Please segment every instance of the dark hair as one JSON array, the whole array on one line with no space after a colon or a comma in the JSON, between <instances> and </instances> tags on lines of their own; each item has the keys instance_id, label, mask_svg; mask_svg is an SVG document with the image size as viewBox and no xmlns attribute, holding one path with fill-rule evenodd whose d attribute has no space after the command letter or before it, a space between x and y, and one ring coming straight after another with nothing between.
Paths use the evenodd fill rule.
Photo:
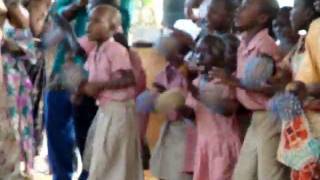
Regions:
<instances>
[{"instance_id":1,"label":"dark hair","mask_svg":"<svg viewBox=\"0 0 320 180\"><path fill-rule=\"evenodd\" d=\"M213 35L206 35L201 41L201 43L205 43L209 48L212 55L212 56L222 58L220 59L224 60L225 47L225 43L223 41L219 36Z\"/></svg>"},{"instance_id":2,"label":"dark hair","mask_svg":"<svg viewBox=\"0 0 320 180\"><path fill-rule=\"evenodd\" d=\"M221 38L222 38L224 42L226 47L230 47L232 49L237 50L240 45L240 41L234 34L228 33L226 33L222 35Z\"/></svg>"},{"instance_id":3,"label":"dark hair","mask_svg":"<svg viewBox=\"0 0 320 180\"><path fill-rule=\"evenodd\" d=\"M177 45L179 45L178 49L180 54L183 55L187 55L192 49L194 44L192 36L185 32L177 29L173 29L171 36L175 37L180 43Z\"/></svg>"},{"instance_id":4,"label":"dark hair","mask_svg":"<svg viewBox=\"0 0 320 180\"><path fill-rule=\"evenodd\" d=\"M235 35L230 33L225 33L227 34L223 34L221 37L225 44L225 69L228 73L232 73L236 71L237 64L236 59L237 61L237 52L240 45L240 41Z\"/></svg>"},{"instance_id":5,"label":"dark hair","mask_svg":"<svg viewBox=\"0 0 320 180\"><path fill-rule=\"evenodd\" d=\"M314 4L315 0L300 0L304 5L305 8L308 8L312 10L314 14L315 15L311 18L314 19L320 16L320 13L317 12L314 6Z\"/></svg>"},{"instance_id":6,"label":"dark hair","mask_svg":"<svg viewBox=\"0 0 320 180\"><path fill-rule=\"evenodd\" d=\"M284 16L289 19L290 18L290 14L292 9L292 7L285 6L287 7L283 7L279 10L278 15L279 17L279 15Z\"/></svg>"},{"instance_id":7,"label":"dark hair","mask_svg":"<svg viewBox=\"0 0 320 180\"><path fill-rule=\"evenodd\" d=\"M232 13L238 8L239 4L239 3L234 0L212 0L210 4L209 8L212 6L217 3L224 3L225 7L225 10L228 12L232 12Z\"/></svg>"},{"instance_id":8,"label":"dark hair","mask_svg":"<svg viewBox=\"0 0 320 180\"><path fill-rule=\"evenodd\" d=\"M265 25L265 27L269 29L269 33L272 37L276 37L275 36L273 31L272 22L277 16L280 8L279 9L279 5L277 1L278 0L259 0L259 4L262 12L263 13L269 16L267 21Z\"/></svg>"},{"instance_id":9,"label":"dark hair","mask_svg":"<svg viewBox=\"0 0 320 180\"><path fill-rule=\"evenodd\" d=\"M125 35L121 33L116 33L116 35L115 33L113 37L114 39L114 40L122 45L126 48L129 49L130 47L127 39Z\"/></svg>"}]
</instances>

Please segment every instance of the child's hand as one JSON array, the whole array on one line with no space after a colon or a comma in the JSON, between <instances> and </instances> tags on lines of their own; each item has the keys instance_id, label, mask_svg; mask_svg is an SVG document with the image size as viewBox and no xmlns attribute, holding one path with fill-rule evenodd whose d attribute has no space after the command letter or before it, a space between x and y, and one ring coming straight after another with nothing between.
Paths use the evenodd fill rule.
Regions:
<instances>
[{"instance_id":1,"label":"child's hand","mask_svg":"<svg viewBox=\"0 0 320 180\"><path fill-rule=\"evenodd\" d=\"M307 90L306 86L303 82L297 81L295 81L290 83L286 86L285 90L288 92L290 92L294 94L298 97L299 97L300 100L303 101L307 95Z\"/></svg>"},{"instance_id":2,"label":"child's hand","mask_svg":"<svg viewBox=\"0 0 320 180\"><path fill-rule=\"evenodd\" d=\"M89 82L82 84L80 88L79 88L81 93L85 94L91 97L97 97L101 91L102 87L101 89L101 84L99 83L92 83Z\"/></svg>"}]
</instances>

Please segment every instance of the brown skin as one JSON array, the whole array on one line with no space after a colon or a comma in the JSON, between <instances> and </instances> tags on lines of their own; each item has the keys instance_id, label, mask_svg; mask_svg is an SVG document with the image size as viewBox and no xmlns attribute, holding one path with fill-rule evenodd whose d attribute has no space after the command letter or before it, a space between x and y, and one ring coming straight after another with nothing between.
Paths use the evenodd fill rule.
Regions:
<instances>
[{"instance_id":1,"label":"brown skin","mask_svg":"<svg viewBox=\"0 0 320 180\"><path fill-rule=\"evenodd\" d=\"M85 10L88 4L88 0L81 0L79 1L78 1L65 8L62 13L62 14L64 17L65 18L69 21L73 20L77 15L78 12L82 10Z\"/></svg>"},{"instance_id":2,"label":"brown skin","mask_svg":"<svg viewBox=\"0 0 320 180\"><path fill-rule=\"evenodd\" d=\"M298 34L294 31L291 25L290 20L290 14L289 12L287 13L279 13L277 17L273 22L273 30L275 34L277 39L280 40L280 45L279 47L281 52L284 56L288 54L291 49L297 42L299 38Z\"/></svg>"},{"instance_id":3,"label":"brown skin","mask_svg":"<svg viewBox=\"0 0 320 180\"><path fill-rule=\"evenodd\" d=\"M303 1L299 0L295 0L294 2L294 6L291 13L290 19L292 27L296 32L303 29L307 30L310 24L313 20L314 15L314 11L310 8L308 8L305 6Z\"/></svg>"},{"instance_id":4,"label":"brown skin","mask_svg":"<svg viewBox=\"0 0 320 180\"><path fill-rule=\"evenodd\" d=\"M228 6L225 1L212 1L212 2L209 7L207 16L208 24L208 30L211 32L217 31L221 33L225 33L230 31L232 26L234 14L234 12L231 12L227 10L226 6Z\"/></svg>"},{"instance_id":5,"label":"brown skin","mask_svg":"<svg viewBox=\"0 0 320 180\"><path fill-rule=\"evenodd\" d=\"M241 32L245 32L246 36L245 35L245 40L248 44L252 38L259 32L263 29L265 28L269 18L269 15L262 12L261 9L260 4L260 0L244 0L240 7L239 7L237 12L235 16L235 25L237 29Z\"/></svg>"},{"instance_id":6,"label":"brown skin","mask_svg":"<svg viewBox=\"0 0 320 180\"><path fill-rule=\"evenodd\" d=\"M25 7L22 4L18 3L12 3L8 8L8 10L7 17L11 25L15 27L15 28L22 29L29 28L30 20L29 13Z\"/></svg>"},{"instance_id":7,"label":"brown skin","mask_svg":"<svg viewBox=\"0 0 320 180\"><path fill-rule=\"evenodd\" d=\"M28 6L28 9L30 13L30 27L32 32L35 37L39 37L43 30L45 25L46 18L48 14L49 10L51 6L51 0L31 0Z\"/></svg>"},{"instance_id":8,"label":"brown skin","mask_svg":"<svg viewBox=\"0 0 320 180\"><path fill-rule=\"evenodd\" d=\"M99 8L94 9L90 15L90 21L88 27L88 36L90 40L97 42L98 47L103 43L111 38L116 28L114 24L110 22L110 15L107 8L97 7ZM134 74L133 74L132 70L119 70L111 75L111 80L107 82L88 82L83 84L80 88L80 92L87 94L89 96L95 97L103 91L106 90L113 90L122 89L134 86L135 84Z\"/></svg>"},{"instance_id":9,"label":"brown skin","mask_svg":"<svg viewBox=\"0 0 320 180\"><path fill-rule=\"evenodd\" d=\"M199 21L199 17L198 17L194 14L192 9L194 8L198 8L201 4L204 1L202 0L187 0L187 2L185 6L185 13L186 17L190 19L195 22Z\"/></svg>"},{"instance_id":10,"label":"brown skin","mask_svg":"<svg viewBox=\"0 0 320 180\"><path fill-rule=\"evenodd\" d=\"M177 30L176 30L169 36L174 39L176 43L176 46L169 50L168 54L165 57L169 65L174 67L178 69L180 67L184 64L184 55L185 57L184 47L192 47L193 45L193 41L192 37L185 33ZM161 93L167 90L166 89L163 85L157 83L153 83L153 87L159 92ZM171 82L173 78L173 76L170 72L172 71L168 71L167 76L168 81Z\"/></svg>"}]
</instances>

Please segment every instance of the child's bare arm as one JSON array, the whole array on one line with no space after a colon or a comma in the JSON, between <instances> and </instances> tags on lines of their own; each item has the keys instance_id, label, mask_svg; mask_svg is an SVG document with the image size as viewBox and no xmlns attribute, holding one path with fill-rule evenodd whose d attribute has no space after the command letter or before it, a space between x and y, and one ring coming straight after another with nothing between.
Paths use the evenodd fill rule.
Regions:
<instances>
[{"instance_id":1,"label":"child's bare arm","mask_svg":"<svg viewBox=\"0 0 320 180\"><path fill-rule=\"evenodd\" d=\"M89 82L83 83L81 87L79 89L80 93L85 94L86 94L89 96L95 97L101 92L105 90L111 90L122 89L130 87L135 85L135 79L132 70L121 70L116 72L114 78L111 78L111 80L107 82Z\"/></svg>"},{"instance_id":2,"label":"child's bare arm","mask_svg":"<svg viewBox=\"0 0 320 180\"><path fill-rule=\"evenodd\" d=\"M309 84L311 85L307 85L307 89L309 97L310 96L312 96L316 98L320 98L320 84Z\"/></svg>"},{"instance_id":3,"label":"child's bare arm","mask_svg":"<svg viewBox=\"0 0 320 180\"><path fill-rule=\"evenodd\" d=\"M77 15L78 12L82 10L85 10L88 3L88 0L80 0L80 2L75 2L65 8L64 9L62 12L63 17L67 19L68 21L72 21Z\"/></svg>"},{"instance_id":4,"label":"child's bare arm","mask_svg":"<svg viewBox=\"0 0 320 180\"><path fill-rule=\"evenodd\" d=\"M102 86L102 90L106 90L106 89L110 90L119 89L127 88L135 85L136 82L135 81L134 74L132 70L120 70L118 71L117 71L113 78L108 82L103 83Z\"/></svg>"}]
</instances>

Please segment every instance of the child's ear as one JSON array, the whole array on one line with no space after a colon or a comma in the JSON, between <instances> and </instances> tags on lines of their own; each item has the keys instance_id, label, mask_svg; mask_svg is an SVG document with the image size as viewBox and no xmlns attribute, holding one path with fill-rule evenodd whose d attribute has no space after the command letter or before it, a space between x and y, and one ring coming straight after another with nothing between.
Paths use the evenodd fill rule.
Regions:
<instances>
[{"instance_id":1,"label":"child's ear","mask_svg":"<svg viewBox=\"0 0 320 180\"><path fill-rule=\"evenodd\" d=\"M258 21L260 25L262 25L267 24L267 23L269 20L270 16L266 14L261 14L260 16L259 14Z\"/></svg>"}]
</instances>

